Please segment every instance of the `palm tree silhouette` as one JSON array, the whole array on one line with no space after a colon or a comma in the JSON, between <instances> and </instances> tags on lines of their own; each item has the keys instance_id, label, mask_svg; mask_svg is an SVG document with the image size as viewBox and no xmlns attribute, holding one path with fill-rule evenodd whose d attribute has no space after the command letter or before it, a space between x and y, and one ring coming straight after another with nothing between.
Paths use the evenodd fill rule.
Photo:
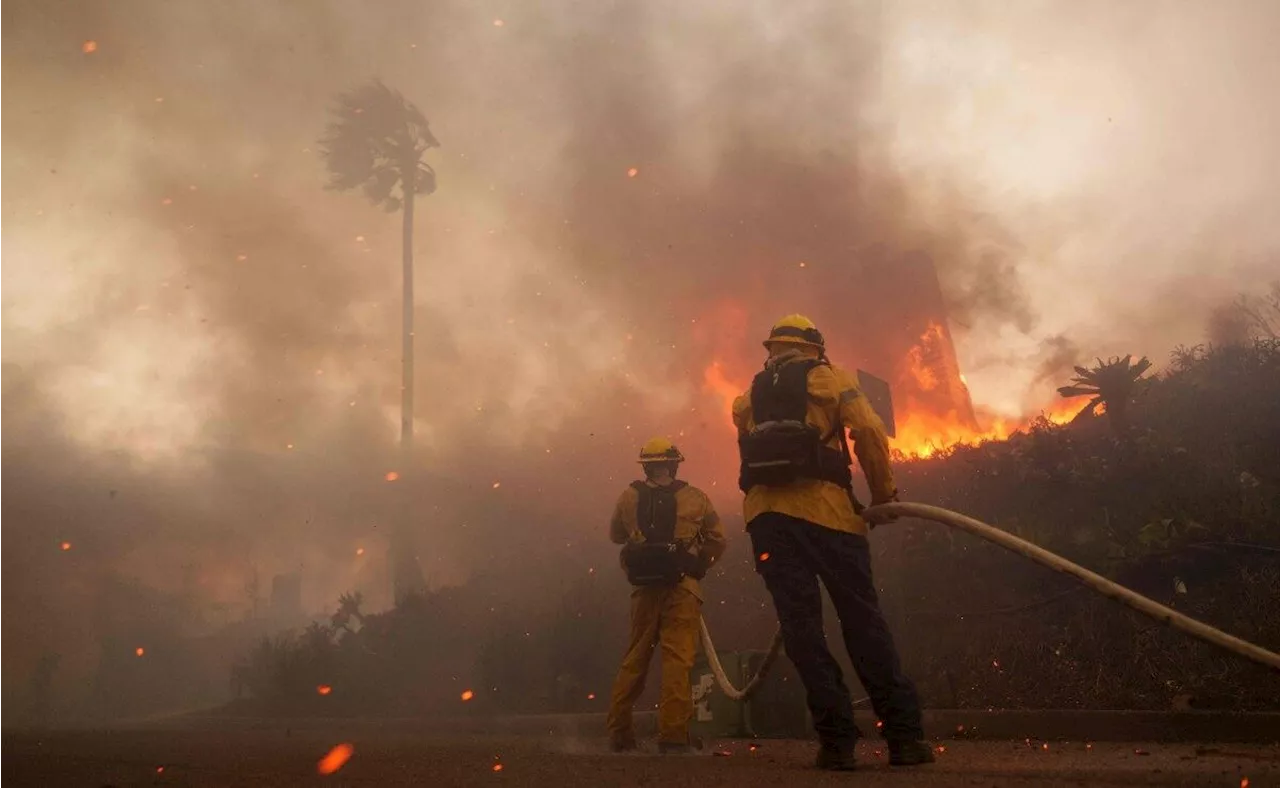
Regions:
<instances>
[{"instance_id":1,"label":"palm tree silhouette","mask_svg":"<svg viewBox=\"0 0 1280 788\"><path fill-rule=\"evenodd\" d=\"M1058 393L1065 398L1088 396L1093 397L1079 415L1093 414L1100 405L1104 407L1113 431L1118 435L1124 435L1128 429L1127 407L1141 378L1152 364L1145 356L1133 364L1131 354L1122 358L1114 356L1104 363L1100 358L1092 368L1074 367L1076 374L1071 385L1058 388Z\"/></svg>"},{"instance_id":2,"label":"palm tree silhouette","mask_svg":"<svg viewBox=\"0 0 1280 788\"><path fill-rule=\"evenodd\" d=\"M421 111L378 80L369 83L337 96L332 119L319 143L331 177L328 188L343 191L360 188L373 204L389 212L402 211L402 335L401 476L408 472L412 450L414 421L414 339L413 326L414 292L413 226L415 197L436 192L436 171L422 159L426 151L440 146ZM425 586L409 533L409 516L407 496L402 520L392 532L393 582L396 597L421 590Z\"/></svg>"}]
</instances>

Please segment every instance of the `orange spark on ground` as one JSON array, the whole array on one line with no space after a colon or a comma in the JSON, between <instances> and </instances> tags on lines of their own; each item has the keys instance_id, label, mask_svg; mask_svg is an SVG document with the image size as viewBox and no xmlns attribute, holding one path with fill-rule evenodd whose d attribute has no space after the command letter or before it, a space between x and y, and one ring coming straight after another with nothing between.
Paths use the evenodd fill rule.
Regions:
<instances>
[{"instance_id":1,"label":"orange spark on ground","mask_svg":"<svg viewBox=\"0 0 1280 788\"><path fill-rule=\"evenodd\" d=\"M500 482L494 482L492 486L493 489L498 489L500 486Z\"/></svg>"},{"instance_id":2,"label":"orange spark on ground","mask_svg":"<svg viewBox=\"0 0 1280 788\"><path fill-rule=\"evenodd\" d=\"M759 555L759 560L763 562L768 561L770 557L770 553L766 552Z\"/></svg>"},{"instance_id":3,"label":"orange spark on ground","mask_svg":"<svg viewBox=\"0 0 1280 788\"><path fill-rule=\"evenodd\" d=\"M633 178L638 175L638 168L633 167L628 169L627 173L628 177Z\"/></svg>"},{"instance_id":4,"label":"orange spark on ground","mask_svg":"<svg viewBox=\"0 0 1280 788\"><path fill-rule=\"evenodd\" d=\"M317 685L317 693L322 696L328 696L332 691L332 687L328 685Z\"/></svg>"},{"instance_id":5,"label":"orange spark on ground","mask_svg":"<svg viewBox=\"0 0 1280 788\"><path fill-rule=\"evenodd\" d=\"M461 693L461 700L465 702L471 700L474 696L473 690L467 689Z\"/></svg>"},{"instance_id":6,"label":"orange spark on ground","mask_svg":"<svg viewBox=\"0 0 1280 788\"><path fill-rule=\"evenodd\" d=\"M495 763L491 769L495 772L501 772L505 767L500 763Z\"/></svg>"},{"instance_id":7,"label":"orange spark on ground","mask_svg":"<svg viewBox=\"0 0 1280 788\"><path fill-rule=\"evenodd\" d=\"M391 471L385 474L385 480L389 482L393 482L399 479L399 475L396 471Z\"/></svg>"},{"instance_id":8,"label":"orange spark on ground","mask_svg":"<svg viewBox=\"0 0 1280 788\"><path fill-rule=\"evenodd\" d=\"M587 697L588 700L594 700L596 696L595 695L594 693L589 693Z\"/></svg>"},{"instance_id":9,"label":"orange spark on ground","mask_svg":"<svg viewBox=\"0 0 1280 788\"><path fill-rule=\"evenodd\" d=\"M145 649L140 646L135 649L135 655L138 657L142 657L145 653Z\"/></svg>"},{"instance_id":10,"label":"orange spark on ground","mask_svg":"<svg viewBox=\"0 0 1280 788\"><path fill-rule=\"evenodd\" d=\"M946 748L945 745L938 745L936 749L937 753L941 754L946 752Z\"/></svg>"},{"instance_id":11,"label":"orange spark on ground","mask_svg":"<svg viewBox=\"0 0 1280 788\"><path fill-rule=\"evenodd\" d=\"M163 766L158 766L156 769L157 774L162 774L164 771L165 767Z\"/></svg>"},{"instance_id":12,"label":"orange spark on ground","mask_svg":"<svg viewBox=\"0 0 1280 788\"><path fill-rule=\"evenodd\" d=\"M352 756L354 749L350 743L344 743L336 746L319 761L317 770L320 775L328 775L337 772Z\"/></svg>"},{"instance_id":13,"label":"orange spark on ground","mask_svg":"<svg viewBox=\"0 0 1280 788\"><path fill-rule=\"evenodd\" d=\"M69 551L73 545L68 541L63 541L60 546L62 551Z\"/></svg>"},{"instance_id":14,"label":"orange spark on ground","mask_svg":"<svg viewBox=\"0 0 1280 788\"><path fill-rule=\"evenodd\" d=\"M358 547L356 551L356 556L360 556L364 555L365 551L366 550L362 547Z\"/></svg>"},{"instance_id":15,"label":"orange spark on ground","mask_svg":"<svg viewBox=\"0 0 1280 788\"><path fill-rule=\"evenodd\" d=\"M95 52L98 48L97 42L93 40L85 40L82 45L82 53L89 54Z\"/></svg>"}]
</instances>

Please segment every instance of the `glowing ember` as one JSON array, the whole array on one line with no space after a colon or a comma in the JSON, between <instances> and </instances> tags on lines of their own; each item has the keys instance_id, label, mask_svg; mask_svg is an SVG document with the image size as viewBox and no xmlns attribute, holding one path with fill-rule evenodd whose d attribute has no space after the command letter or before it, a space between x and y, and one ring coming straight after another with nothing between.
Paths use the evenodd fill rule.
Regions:
<instances>
[{"instance_id":1,"label":"glowing ember","mask_svg":"<svg viewBox=\"0 0 1280 788\"><path fill-rule=\"evenodd\" d=\"M389 482L393 482L399 479L399 475L396 471L391 471L385 474L385 480Z\"/></svg>"},{"instance_id":2,"label":"glowing ember","mask_svg":"<svg viewBox=\"0 0 1280 788\"><path fill-rule=\"evenodd\" d=\"M1240 784L1241 788L1248 788L1250 782L1247 777L1242 777Z\"/></svg>"},{"instance_id":3,"label":"glowing ember","mask_svg":"<svg viewBox=\"0 0 1280 788\"><path fill-rule=\"evenodd\" d=\"M359 556L363 556L366 550L362 547L358 547L356 551L356 555Z\"/></svg>"},{"instance_id":4,"label":"glowing ember","mask_svg":"<svg viewBox=\"0 0 1280 788\"><path fill-rule=\"evenodd\" d=\"M72 544L68 541L63 541L60 546L62 551L68 551L72 549Z\"/></svg>"},{"instance_id":5,"label":"glowing ember","mask_svg":"<svg viewBox=\"0 0 1280 788\"><path fill-rule=\"evenodd\" d=\"M940 754L945 753L946 749L945 745L938 745L936 748L936 752Z\"/></svg>"},{"instance_id":6,"label":"glowing ember","mask_svg":"<svg viewBox=\"0 0 1280 788\"><path fill-rule=\"evenodd\" d=\"M498 489L500 486L500 482L494 482L492 486L493 489Z\"/></svg>"},{"instance_id":7,"label":"glowing ember","mask_svg":"<svg viewBox=\"0 0 1280 788\"><path fill-rule=\"evenodd\" d=\"M500 763L495 763L491 769L495 772L501 772L505 767Z\"/></svg>"},{"instance_id":8,"label":"glowing ember","mask_svg":"<svg viewBox=\"0 0 1280 788\"><path fill-rule=\"evenodd\" d=\"M1049 745L1047 742L1042 744L1042 750L1046 751L1049 749Z\"/></svg>"},{"instance_id":9,"label":"glowing ember","mask_svg":"<svg viewBox=\"0 0 1280 788\"><path fill-rule=\"evenodd\" d=\"M495 19L493 22L493 26L497 27L501 27L504 26L504 21L501 19Z\"/></svg>"},{"instance_id":10,"label":"glowing ember","mask_svg":"<svg viewBox=\"0 0 1280 788\"><path fill-rule=\"evenodd\" d=\"M799 264L799 268L803 268L807 267L807 263L803 261L802 260Z\"/></svg>"},{"instance_id":11,"label":"glowing ember","mask_svg":"<svg viewBox=\"0 0 1280 788\"><path fill-rule=\"evenodd\" d=\"M137 657L141 657L145 655L145 649L140 646L135 649L135 654Z\"/></svg>"},{"instance_id":12,"label":"glowing ember","mask_svg":"<svg viewBox=\"0 0 1280 788\"><path fill-rule=\"evenodd\" d=\"M355 237L355 241L358 242L364 242L365 238L363 235L359 235Z\"/></svg>"},{"instance_id":13,"label":"glowing ember","mask_svg":"<svg viewBox=\"0 0 1280 788\"><path fill-rule=\"evenodd\" d=\"M628 169L627 173L628 177L633 178L638 175L638 168L633 167Z\"/></svg>"},{"instance_id":14,"label":"glowing ember","mask_svg":"<svg viewBox=\"0 0 1280 788\"><path fill-rule=\"evenodd\" d=\"M594 700L596 696L595 695L594 693L589 693L587 697L588 700Z\"/></svg>"},{"instance_id":15,"label":"glowing ember","mask_svg":"<svg viewBox=\"0 0 1280 788\"><path fill-rule=\"evenodd\" d=\"M318 762L317 772L322 775L328 775L337 772L352 756L354 749L350 743L344 743L336 746Z\"/></svg>"},{"instance_id":16,"label":"glowing ember","mask_svg":"<svg viewBox=\"0 0 1280 788\"><path fill-rule=\"evenodd\" d=\"M771 553L765 552L759 555L759 560L763 562L769 560Z\"/></svg>"},{"instance_id":17,"label":"glowing ember","mask_svg":"<svg viewBox=\"0 0 1280 788\"><path fill-rule=\"evenodd\" d=\"M164 766L159 766L155 769L157 774L161 774L164 772L165 768Z\"/></svg>"},{"instance_id":18,"label":"glowing ember","mask_svg":"<svg viewBox=\"0 0 1280 788\"><path fill-rule=\"evenodd\" d=\"M242 262L247 261L248 257L245 253L240 253L236 255L236 260Z\"/></svg>"},{"instance_id":19,"label":"glowing ember","mask_svg":"<svg viewBox=\"0 0 1280 788\"><path fill-rule=\"evenodd\" d=\"M877 730L879 730L883 728L883 721L879 720L876 721L876 726Z\"/></svg>"},{"instance_id":20,"label":"glowing ember","mask_svg":"<svg viewBox=\"0 0 1280 788\"><path fill-rule=\"evenodd\" d=\"M465 702L471 700L474 696L473 690L467 689L461 693L461 700Z\"/></svg>"},{"instance_id":21,"label":"glowing ember","mask_svg":"<svg viewBox=\"0 0 1280 788\"><path fill-rule=\"evenodd\" d=\"M998 661L993 659L992 664L993 668L998 669L1000 668Z\"/></svg>"},{"instance_id":22,"label":"glowing ember","mask_svg":"<svg viewBox=\"0 0 1280 788\"><path fill-rule=\"evenodd\" d=\"M97 51L98 45L96 41L92 40L85 40L82 45L82 53L89 54Z\"/></svg>"},{"instance_id":23,"label":"glowing ember","mask_svg":"<svg viewBox=\"0 0 1280 788\"><path fill-rule=\"evenodd\" d=\"M328 685L318 685L316 689L317 693L322 696L328 696L332 691L332 687Z\"/></svg>"},{"instance_id":24,"label":"glowing ember","mask_svg":"<svg viewBox=\"0 0 1280 788\"><path fill-rule=\"evenodd\" d=\"M1086 749L1087 751L1091 751L1093 749L1093 745L1090 743L1086 743Z\"/></svg>"}]
</instances>

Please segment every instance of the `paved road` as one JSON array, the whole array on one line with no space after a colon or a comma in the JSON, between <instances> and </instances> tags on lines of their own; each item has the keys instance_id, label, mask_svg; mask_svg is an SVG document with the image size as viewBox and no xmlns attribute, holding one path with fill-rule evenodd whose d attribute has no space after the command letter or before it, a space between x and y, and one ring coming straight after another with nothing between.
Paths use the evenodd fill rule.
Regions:
<instances>
[{"instance_id":1,"label":"paved road","mask_svg":"<svg viewBox=\"0 0 1280 788\"><path fill-rule=\"evenodd\" d=\"M860 745L860 770L853 774L821 773L811 769L812 743L765 740L753 751L749 742L724 742L698 756L676 757L649 755L613 756L603 752L601 742L566 739L442 738L363 725L349 729L315 730L147 730L5 734L3 744L4 786L287 786L313 784L352 786L556 786L642 786L646 788L851 785L866 786L1113 786L1280 787L1280 747L1238 744L1209 746L1111 743L1031 742L947 741L936 764L912 769L889 769L879 741ZM350 743L351 758L327 778L317 775L319 761L336 745Z\"/></svg>"}]
</instances>

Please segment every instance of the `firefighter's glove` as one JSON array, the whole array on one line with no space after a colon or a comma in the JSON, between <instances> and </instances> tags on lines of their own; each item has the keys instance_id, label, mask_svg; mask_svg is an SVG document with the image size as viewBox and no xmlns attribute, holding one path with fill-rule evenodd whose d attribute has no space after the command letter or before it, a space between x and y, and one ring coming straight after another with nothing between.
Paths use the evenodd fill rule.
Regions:
<instances>
[{"instance_id":1,"label":"firefighter's glove","mask_svg":"<svg viewBox=\"0 0 1280 788\"><path fill-rule=\"evenodd\" d=\"M686 551L682 551L680 556L681 564L681 569L684 574L700 580L706 575L708 568L706 562L702 559L700 555Z\"/></svg>"}]
</instances>

